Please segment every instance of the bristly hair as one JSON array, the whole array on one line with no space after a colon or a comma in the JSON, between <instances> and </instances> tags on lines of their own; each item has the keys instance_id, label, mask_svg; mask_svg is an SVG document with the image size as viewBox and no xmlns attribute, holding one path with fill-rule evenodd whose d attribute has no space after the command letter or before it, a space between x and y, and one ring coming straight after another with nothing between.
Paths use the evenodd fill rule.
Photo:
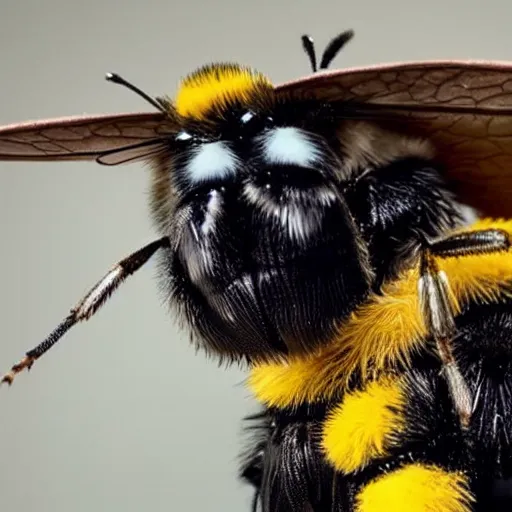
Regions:
<instances>
[{"instance_id":1,"label":"bristly hair","mask_svg":"<svg viewBox=\"0 0 512 512\"><path fill-rule=\"evenodd\" d=\"M187 76L182 82L175 99L175 107L180 116L198 121L205 121L211 111L224 112L234 105L245 105L269 95L274 90L271 82L262 74L248 67L227 63L205 65Z\"/></svg>"}]
</instances>

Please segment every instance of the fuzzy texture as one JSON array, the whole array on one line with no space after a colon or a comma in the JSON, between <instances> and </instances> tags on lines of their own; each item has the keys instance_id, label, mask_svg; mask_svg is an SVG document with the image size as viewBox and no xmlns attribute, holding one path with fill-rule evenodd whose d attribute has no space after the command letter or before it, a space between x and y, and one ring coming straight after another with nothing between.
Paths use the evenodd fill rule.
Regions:
<instances>
[{"instance_id":1,"label":"fuzzy texture","mask_svg":"<svg viewBox=\"0 0 512 512\"><path fill-rule=\"evenodd\" d=\"M206 65L190 75L183 80L175 98L175 107L178 114L183 117L200 121L204 121L212 110L224 111L233 103L247 103L253 98L273 89L268 79L261 74L249 68L233 64Z\"/></svg>"},{"instance_id":2,"label":"fuzzy texture","mask_svg":"<svg viewBox=\"0 0 512 512\"><path fill-rule=\"evenodd\" d=\"M222 64L206 67L186 78L176 100L182 129L172 142L172 161L155 160L152 195L152 212L158 228L173 241L162 270L162 282L181 320L189 326L194 343L225 360L260 364L299 359L337 338L339 329L382 283L396 279L425 236L433 239L458 224L454 201L442 179L443 171L428 141L398 134L359 120L359 106L349 102L336 105L276 98L273 88L243 67Z\"/></svg>"},{"instance_id":3,"label":"fuzzy texture","mask_svg":"<svg viewBox=\"0 0 512 512\"><path fill-rule=\"evenodd\" d=\"M256 366L252 369L248 382L250 388L259 401L270 406L285 407L329 399L341 393L348 386L350 377L357 374L364 380L384 370L401 366L408 367L412 357L424 347L427 332L421 317L417 293L418 269L414 268L405 272L398 281L384 285L382 295L374 295L354 312L341 328L337 337L328 345L307 356L289 358L285 363L273 363ZM458 301L457 309L470 302L483 303L495 301L500 293L509 293L512 279L512 251L498 253L439 260L439 266L447 275L454 295ZM512 234L512 221L485 219L457 231L496 228Z\"/></svg>"},{"instance_id":4,"label":"fuzzy texture","mask_svg":"<svg viewBox=\"0 0 512 512\"><path fill-rule=\"evenodd\" d=\"M322 445L327 459L336 469L345 473L355 472L365 466L371 461L376 458L385 456L397 433L402 431L405 419L402 414L405 401L405 397L399 382L392 378L384 378L378 381L372 382L363 390L348 394L344 399L341 405L335 408L324 423L322 434Z\"/></svg>"},{"instance_id":5,"label":"fuzzy texture","mask_svg":"<svg viewBox=\"0 0 512 512\"><path fill-rule=\"evenodd\" d=\"M462 474L457 472L447 472L440 468L433 466L429 467L416 464L411 464L391 473L383 475L363 488L357 497L356 512L380 512L384 511L403 512L471 512L471 504L474 500L467 487L468 482L466 477Z\"/></svg>"},{"instance_id":6,"label":"fuzzy texture","mask_svg":"<svg viewBox=\"0 0 512 512\"><path fill-rule=\"evenodd\" d=\"M405 137L401 134L383 128L373 123L362 121L351 120L341 124L338 134L339 140L344 157L341 172L342 176L349 176L357 175L363 169L382 167L404 158L416 157L428 160L434 160L436 156L435 148L428 139Z\"/></svg>"}]
</instances>

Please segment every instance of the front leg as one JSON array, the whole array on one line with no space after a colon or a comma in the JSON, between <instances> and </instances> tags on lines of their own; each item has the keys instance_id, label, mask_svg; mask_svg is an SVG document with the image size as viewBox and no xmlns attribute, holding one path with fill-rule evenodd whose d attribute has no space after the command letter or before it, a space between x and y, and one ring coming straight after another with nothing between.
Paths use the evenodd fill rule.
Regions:
<instances>
[{"instance_id":1,"label":"front leg","mask_svg":"<svg viewBox=\"0 0 512 512\"><path fill-rule=\"evenodd\" d=\"M24 357L7 372L0 381L0 386L3 382L11 385L16 375L24 370L30 370L34 363L49 350L65 335L68 330L81 321L85 321L91 318L105 303L109 298L126 279L142 267L154 254L157 250L169 246L169 240L167 236L152 242L126 257L115 265L102 279L95 284L62 321L41 343L27 352Z\"/></svg>"}]
</instances>

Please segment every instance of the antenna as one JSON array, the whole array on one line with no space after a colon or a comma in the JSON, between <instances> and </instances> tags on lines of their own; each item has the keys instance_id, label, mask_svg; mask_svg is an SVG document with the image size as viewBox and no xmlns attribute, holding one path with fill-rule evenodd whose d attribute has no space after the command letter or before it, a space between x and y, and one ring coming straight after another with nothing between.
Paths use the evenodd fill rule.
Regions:
<instances>
[{"instance_id":1,"label":"antenna","mask_svg":"<svg viewBox=\"0 0 512 512\"><path fill-rule=\"evenodd\" d=\"M354 31L350 29L333 38L327 46L323 53L321 63L319 68L317 68L317 59L313 39L308 35L303 35L301 39L304 51L308 55L313 72L315 72L319 69L327 69L332 61L340 51L355 35Z\"/></svg>"},{"instance_id":2,"label":"antenna","mask_svg":"<svg viewBox=\"0 0 512 512\"><path fill-rule=\"evenodd\" d=\"M135 86L123 78L119 75L115 73L106 73L106 80L126 87L131 90L144 99L157 109L162 112L167 114L169 112L154 99L140 89Z\"/></svg>"},{"instance_id":3,"label":"antenna","mask_svg":"<svg viewBox=\"0 0 512 512\"><path fill-rule=\"evenodd\" d=\"M307 35L303 35L302 40L303 48L310 60L312 71L315 72L317 71L317 64L314 43L313 39Z\"/></svg>"},{"instance_id":4,"label":"antenna","mask_svg":"<svg viewBox=\"0 0 512 512\"><path fill-rule=\"evenodd\" d=\"M327 69L330 64L339 52L354 36L354 30L347 30L336 37L329 43L324 51L320 65L320 69Z\"/></svg>"}]
</instances>

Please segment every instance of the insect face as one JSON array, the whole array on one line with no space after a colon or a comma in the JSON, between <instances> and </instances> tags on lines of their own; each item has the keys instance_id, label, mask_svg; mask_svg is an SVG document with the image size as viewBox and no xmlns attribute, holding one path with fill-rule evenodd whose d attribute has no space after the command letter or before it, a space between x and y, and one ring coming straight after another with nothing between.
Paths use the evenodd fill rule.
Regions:
<instances>
[{"instance_id":1,"label":"insect face","mask_svg":"<svg viewBox=\"0 0 512 512\"><path fill-rule=\"evenodd\" d=\"M161 237L120 261L104 276L41 343L31 350L1 380L11 384L16 374L31 366L75 324L92 316L127 277L142 267L157 251L161 257L161 277L170 300L199 345L224 358L258 363L310 352L336 338L344 321L371 292L379 292L382 284L399 276L426 238L434 238L458 223L455 203L435 156L434 145L407 133L424 120L421 110L402 132L395 131L394 121L405 121L411 112L389 99L372 107L368 94L380 99L382 92L357 87L357 82L387 84L380 76L381 69L323 74L275 88L265 76L249 68L232 64L206 65L184 79L175 99L152 98L117 74L107 74L107 79L130 88L157 109L158 113L99 116L27 123L0 128L0 158L7 160L94 160L103 165L116 165L143 159L152 165L151 211ZM325 69L334 56L353 35L351 30L334 39L323 54L319 69ZM302 39L314 71L318 69L312 41L307 37ZM420 72L453 75L437 64L419 66ZM440 118L439 135L460 111L456 108ZM393 78L400 87L409 85L408 68ZM53 140L58 132L58 144L40 144L41 138ZM75 140L77 126L83 139ZM446 152L447 139L439 139ZM425 127L434 131L436 122ZM431 80L426 80L428 97Z\"/></svg>"},{"instance_id":2,"label":"insect face","mask_svg":"<svg viewBox=\"0 0 512 512\"><path fill-rule=\"evenodd\" d=\"M304 103L276 99L272 87L258 80L243 83L248 71L240 68L218 66L199 71L199 78L189 78L182 87L208 88L199 98L209 97L211 102L208 108L187 102L186 108L180 104L180 97L187 96L187 90L178 93L177 110L185 112L182 129L175 137L177 146L169 169L168 161L160 160L155 166L154 215L164 233L173 241L164 256L166 284L171 288L171 300L178 305L197 337L211 350L231 358L263 359L309 350L331 337L337 325L368 292L371 279L366 249L344 199L338 143L322 135L319 125L329 134L329 114ZM243 92L228 88L234 84L245 83Z\"/></svg>"}]
</instances>

